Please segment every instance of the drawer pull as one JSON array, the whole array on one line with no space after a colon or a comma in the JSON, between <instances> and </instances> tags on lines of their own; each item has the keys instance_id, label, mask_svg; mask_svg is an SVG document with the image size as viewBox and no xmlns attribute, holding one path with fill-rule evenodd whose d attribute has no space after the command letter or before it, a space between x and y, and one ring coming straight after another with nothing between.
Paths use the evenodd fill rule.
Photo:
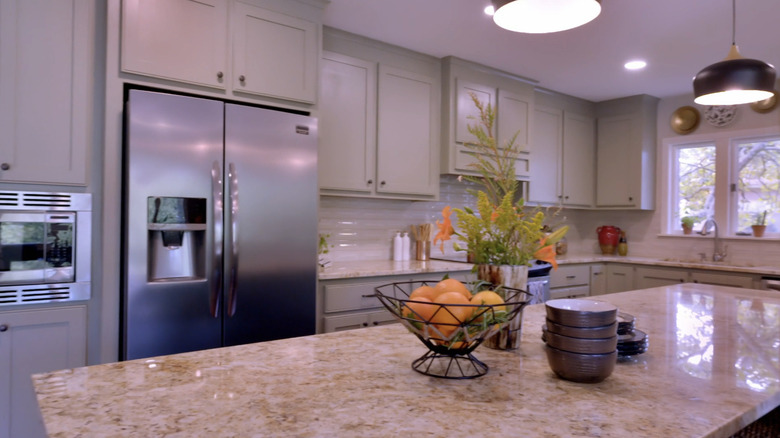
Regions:
<instances>
[{"instance_id":1,"label":"drawer pull","mask_svg":"<svg viewBox=\"0 0 780 438\"><path fill-rule=\"evenodd\" d=\"M567 278L565 279L575 279L576 277L576 275L570 275L565 277Z\"/></svg>"},{"instance_id":2,"label":"drawer pull","mask_svg":"<svg viewBox=\"0 0 780 438\"><path fill-rule=\"evenodd\" d=\"M373 294L365 294L367 295L362 295L363 298L371 298L376 296Z\"/></svg>"},{"instance_id":3,"label":"drawer pull","mask_svg":"<svg viewBox=\"0 0 780 438\"><path fill-rule=\"evenodd\" d=\"M4 332L8 330L9 326L5 324L1 324L3 325L0 325L0 332Z\"/></svg>"},{"instance_id":4,"label":"drawer pull","mask_svg":"<svg viewBox=\"0 0 780 438\"><path fill-rule=\"evenodd\" d=\"M369 325L367 324L369 323L366 322L362 323L363 328L364 327L366 327Z\"/></svg>"}]
</instances>

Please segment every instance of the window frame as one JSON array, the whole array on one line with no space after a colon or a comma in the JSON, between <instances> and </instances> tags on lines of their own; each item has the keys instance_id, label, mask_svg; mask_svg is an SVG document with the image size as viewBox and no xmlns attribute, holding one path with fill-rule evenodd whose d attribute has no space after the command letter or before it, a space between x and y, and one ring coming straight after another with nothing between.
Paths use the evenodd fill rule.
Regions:
<instances>
[{"instance_id":1,"label":"window frame","mask_svg":"<svg viewBox=\"0 0 780 438\"><path fill-rule=\"evenodd\" d=\"M659 169L660 181L658 193L658 204L660 212L660 236L684 236L676 214L678 198L676 183L677 164L675 149L679 147L689 147L714 144L716 151L716 166L714 218L718 224L721 237L737 239L757 239L752 236L736 236L737 213L733 206L735 202L736 192L731 192L731 184L736 184L735 161L737 143L753 140L775 137L780 138L780 126L766 128L743 130L733 130L664 138L661 142L658 162L663 164L663 168ZM780 233L766 234L764 240L774 240L780 238Z\"/></svg>"}]
</instances>

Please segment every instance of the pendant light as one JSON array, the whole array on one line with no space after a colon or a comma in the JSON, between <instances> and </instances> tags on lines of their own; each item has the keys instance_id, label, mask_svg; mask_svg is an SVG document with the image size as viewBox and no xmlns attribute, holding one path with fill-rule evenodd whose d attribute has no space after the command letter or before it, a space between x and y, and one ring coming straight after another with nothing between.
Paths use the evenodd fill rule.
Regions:
<instances>
[{"instance_id":1,"label":"pendant light","mask_svg":"<svg viewBox=\"0 0 780 438\"><path fill-rule=\"evenodd\" d=\"M510 31L535 34L556 32L571 29L585 24L596 18L601 12L600 0L491 0L494 10L493 20L499 26Z\"/></svg>"},{"instance_id":2,"label":"pendant light","mask_svg":"<svg viewBox=\"0 0 780 438\"><path fill-rule=\"evenodd\" d=\"M760 60L744 58L740 55L735 40L736 16L736 0L732 0L733 5L732 24L732 45L726 58L703 69L693 78L693 85L695 98L693 102L703 105L735 105L755 102L767 99L773 96L776 78L776 72L773 66Z\"/></svg>"}]
</instances>

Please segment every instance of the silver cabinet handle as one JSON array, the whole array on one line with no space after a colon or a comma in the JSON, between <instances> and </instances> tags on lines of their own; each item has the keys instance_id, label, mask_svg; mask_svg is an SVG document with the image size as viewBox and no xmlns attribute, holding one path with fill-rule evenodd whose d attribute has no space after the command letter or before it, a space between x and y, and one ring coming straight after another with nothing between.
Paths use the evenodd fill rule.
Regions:
<instances>
[{"instance_id":1,"label":"silver cabinet handle","mask_svg":"<svg viewBox=\"0 0 780 438\"><path fill-rule=\"evenodd\" d=\"M1 326L0 324L0 332L6 332L9 328L10 327L6 324L2 324Z\"/></svg>"},{"instance_id":2,"label":"silver cabinet handle","mask_svg":"<svg viewBox=\"0 0 780 438\"><path fill-rule=\"evenodd\" d=\"M239 258L238 230L239 224L239 188L236 168L234 163L230 163L228 169L229 187L230 218L231 234L231 252L228 282L228 301L227 306L228 316L232 317L236 313L237 299L236 291L237 287L237 274Z\"/></svg>"},{"instance_id":3,"label":"silver cabinet handle","mask_svg":"<svg viewBox=\"0 0 780 438\"><path fill-rule=\"evenodd\" d=\"M213 220L214 226L212 227L213 237L212 242L213 246L212 257L212 263L210 277L209 307L211 316L215 318L219 317L219 297L221 293L222 280L223 276L222 256L223 214L223 197L221 169L221 165L218 161L214 161L211 169L212 186Z\"/></svg>"},{"instance_id":4,"label":"silver cabinet handle","mask_svg":"<svg viewBox=\"0 0 780 438\"><path fill-rule=\"evenodd\" d=\"M6 171L10 169L10 164L5 162L1 164L0 165L0 169L4 171Z\"/></svg>"}]
</instances>

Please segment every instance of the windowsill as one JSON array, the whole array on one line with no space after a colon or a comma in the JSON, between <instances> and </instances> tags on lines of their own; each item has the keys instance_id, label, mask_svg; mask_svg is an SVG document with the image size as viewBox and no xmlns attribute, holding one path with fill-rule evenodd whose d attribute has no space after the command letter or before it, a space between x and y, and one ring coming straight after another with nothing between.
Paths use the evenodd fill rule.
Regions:
<instances>
[{"instance_id":1,"label":"windowsill","mask_svg":"<svg viewBox=\"0 0 780 438\"><path fill-rule=\"evenodd\" d=\"M780 241L780 234L774 234L772 235L765 235L764 237L744 236L719 236L719 239L734 241L764 241L775 242ZM687 235L681 233L660 233L656 236L664 239L665 237L672 238L682 238L691 239L695 238L706 239L711 239L715 237L713 233L704 236L697 233Z\"/></svg>"}]
</instances>

